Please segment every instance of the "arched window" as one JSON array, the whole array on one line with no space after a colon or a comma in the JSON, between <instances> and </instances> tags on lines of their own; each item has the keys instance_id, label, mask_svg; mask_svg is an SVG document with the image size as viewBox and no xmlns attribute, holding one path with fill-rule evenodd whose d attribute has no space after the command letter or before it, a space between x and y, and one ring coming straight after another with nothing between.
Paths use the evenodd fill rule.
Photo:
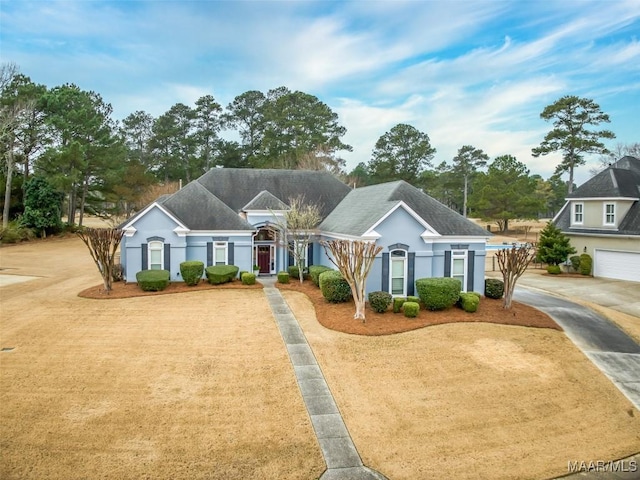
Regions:
<instances>
[{"instance_id":1,"label":"arched window","mask_svg":"<svg viewBox=\"0 0 640 480\"><path fill-rule=\"evenodd\" d=\"M152 241L148 243L148 270L164 270L164 243L160 241Z\"/></svg>"},{"instance_id":2,"label":"arched window","mask_svg":"<svg viewBox=\"0 0 640 480\"><path fill-rule=\"evenodd\" d=\"M389 270L390 274L390 294L397 296L407 296L407 252L404 250L397 249L391 251L389 257L390 266Z\"/></svg>"}]
</instances>

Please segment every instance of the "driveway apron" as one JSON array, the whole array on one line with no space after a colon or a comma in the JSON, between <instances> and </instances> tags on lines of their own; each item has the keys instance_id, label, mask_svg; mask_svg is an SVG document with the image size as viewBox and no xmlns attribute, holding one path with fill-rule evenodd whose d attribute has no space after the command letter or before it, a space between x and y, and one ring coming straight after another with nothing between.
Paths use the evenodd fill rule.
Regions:
<instances>
[{"instance_id":1,"label":"driveway apron","mask_svg":"<svg viewBox=\"0 0 640 480\"><path fill-rule=\"evenodd\" d=\"M614 323L588 308L558 297L525 288L516 288L514 298L518 301L535 307L553 318L563 329L569 338L614 384L633 404L640 411L640 346Z\"/></svg>"},{"instance_id":2,"label":"driveway apron","mask_svg":"<svg viewBox=\"0 0 640 480\"><path fill-rule=\"evenodd\" d=\"M362 461L352 440L315 357L298 322L278 289L274 287L275 281L272 277L262 277L258 280L264 285L264 292L269 303L293 366L297 382L310 418L327 467L320 480L386 480L385 476L363 465Z\"/></svg>"}]
</instances>

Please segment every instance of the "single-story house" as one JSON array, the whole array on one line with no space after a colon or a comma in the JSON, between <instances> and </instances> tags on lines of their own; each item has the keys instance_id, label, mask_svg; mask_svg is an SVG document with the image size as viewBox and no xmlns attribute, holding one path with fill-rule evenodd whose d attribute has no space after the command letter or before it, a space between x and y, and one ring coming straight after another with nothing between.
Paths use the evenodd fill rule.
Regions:
<instances>
[{"instance_id":1,"label":"single-story house","mask_svg":"<svg viewBox=\"0 0 640 480\"><path fill-rule=\"evenodd\" d=\"M640 160L630 156L625 156L587 181L568 196L565 204L553 221L560 230L570 238L571 243L579 253L587 253L593 257L593 276L640 282Z\"/></svg>"},{"instance_id":2,"label":"single-story house","mask_svg":"<svg viewBox=\"0 0 640 480\"><path fill-rule=\"evenodd\" d=\"M220 169L211 170L173 194L161 197L121 225L124 235L121 245L121 260L126 281L135 281L136 272L146 269L169 269L172 281L181 281L179 263L188 260L201 260L206 266L231 263L248 272L257 264L260 274L275 274L293 264L283 232L273 228L275 223L281 223L290 199L303 195L305 203L319 205L322 221L314 231L304 264L333 266L320 242L335 239L370 240L384 248L376 258L367 282L367 292L381 290L400 296L415 294L415 279L426 277L455 277L461 279L463 290L484 293L486 243L490 233L404 181L399 181L353 189L327 172L295 170L251 169Z\"/></svg>"}]
</instances>

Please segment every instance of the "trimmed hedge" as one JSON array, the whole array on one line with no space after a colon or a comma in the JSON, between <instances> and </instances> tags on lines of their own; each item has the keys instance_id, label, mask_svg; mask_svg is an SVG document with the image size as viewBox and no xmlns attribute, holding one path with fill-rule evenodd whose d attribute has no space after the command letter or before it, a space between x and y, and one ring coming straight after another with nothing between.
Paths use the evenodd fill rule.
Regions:
<instances>
[{"instance_id":1,"label":"trimmed hedge","mask_svg":"<svg viewBox=\"0 0 640 480\"><path fill-rule=\"evenodd\" d=\"M396 313L400 313L401 310L403 305L407 300L406 298L399 297L395 297L393 300L393 312Z\"/></svg>"},{"instance_id":2,"label":"trimmed hedge","mask_svg":"<svg viewBox=\"0 0 640 480\"><path fill-rule=\"evenodd\" d=\"M320 274L319 279L319 284L323 297L331 303L340 303L345 302L352 298L352 294L350 286L339 271L331 270Z\"/></svg>"},{"instance_id":3,"label":"trimmed hedge","mask_svg":"<svg viewBox=\"0 0 640 480\"><path fill-rule=\"evenodd\" d=\"M144 270L136 273L136 279L139 287L144 291L162 291L170 284L170 272L166 270Z\"/></svg>"},{"instance_id":4,"label":"trimmed hedge","mask_svg":"<svg viewBox=\"0 0 640 480\"><path fill-rule=\"evenodd\" d=\"M487 298L498 299L502 298L504 294L504 282L499 279L489 278L485 280L485 295Z\"/></svg>"},{"instance_id":5,"label":"trimmed hedge","mask_svg":"<svg viewBox=\"0 0 640 480\"><path fill-rule=\"evenodd\" d=\"M190 286L194 286L198 284L202 278L204 271L204 263L200 261L187 261L180 263L180 272L183 279L186 284Z\"/></svg>"},{"instance_id":6,"label":"trimmed hedge","mask_svg":"<svg viewBox=\"0 0 640 480\"><path fill-rule=\"evenodd\" d=\"M313 265L309 267L309 274L313 283L318 287L319 287L319 278L320 274L326 271L330 271L333 269L331 268L326 266L320 265Z\"/></svg>"},{"instance_id":7,"label":"trimmed hedge","mask_svg":"<svg viewBox=\"0 0 640 480\"><path fill-rule=\"evenodd\" d=\"M580 266L580 256L576 255L569 257L569 260L571 264L574 271L579 272Z\"/></svg>"},{"instance_id":8,"label":"trimmed hedge","mask_svg":"<svg viewBox=\"0 0 640 480\"><path fill-rule=\"evenodd\" d=\"M294 265L290 266L289 266L287 270L290 276L290 278L295 278L299 280L299 267Z\"/></svg>"},{"instance_id":9,"label":"trimmed hedge","mask_svg":"<svg viewBox=\"0 0 640 480\"><path fill-rule=\"evenodd\" d=\"M232 265L220 265L216 266L211 266L206 268L205 270L207 278L210 284L215 285L231 282L236 276L239 270L239 267Z\"/></svg>"},{"instance_id":10,"label":"trimmed hedge","mask_svg":"<svg viewBox=\"0 0 640 480\"><path fill-rule=\"evenodd\" d=\"M238 278L241 279L243 274L246 273L253 273L245 270L240 270L238 274Z\"/></svg>"},{"instance_id":11,"label":"trimmed hedge","mask_svg":"<svg viewBox=\"0 0 640 480\"><path fill-rule=\"evenodd\" d=\"M591 274L592 266L592 260L591 256L585 253L584 253L580 255L580 258L579 273L583 275L589 275Z\"/></svg>"},{"instance_id":12,"label":"trimmed hedge","mask_svg":"<svg viewBox=\"0 0 640 480\"><path fill-rule=\"evenodd\" d=\"M243 285L254 285L256 282L256 274L247 272L242 274L241 280Z\"/></svg>"},{"instance_id":13,"label":"trimmed hedge","mask_svg":"<svg viewBox=\"0 0 640 480\"><path fill-rule=\"evenodd\" d=\"M461 292L460 297L458 304L463 310L467 312L472 313L476 312L480 302L479 296L474 292Z\"/></svg>"},{"instance_id":14,"label":"trimmed hedge","mask_svg":"<svg viewBox=\"0 0 640 480\"><path fill-rule=\"evenodd\" d=\"M459 298L461 290L461 281L455 278L445 277L436 277L434 278L424 278L416 280L416 287L419 298L428 310L442 310L455 305Z\"/></svg>"},{"instance_id":15,"label":"trimmed hedge","mask_svg":"<svg viewBox=\"0 0 640 480\"><path fill-rule=\"evenodd\" d=\"M546 268L547 273L551 274L556 275L561 273L561 269L559 265L548 265Z\"/></svg>"},{"instance_id":16,"label":"trimmed hedge","mask_svg":"<svg viewBox=\"0 0 640 480\"><path fill-rule=\"evenodd\" d=\"M406 301L419 303L420 301L419 297L415 296L407 296L406 299Z\"/></svg>"},{"instance_id":17,"label":"trimmed hedge","mask_svg":"<svg viewBox=\"0 0 640 480\"><path fill-rule=\"evenodd\" d=\"M284 284L288 284L289 282L290 277L288 272L281 271L277 273L277 278L278 282Z\"/></svg>"},{"instance_id":18,"label":"trimmed hedge","mask_svg":"<svg viewBox=\"0 0 640 480\"><path fill-rule=\"evenodd\" d=\"M415 302L407 301L403 304L403 308L404 316L410 318L414 318L418 315L420 308L419 303Z\"/></svg>"},{"instance_id":19,"label":"trimmed hedge","mask_svg":"<svg viewBox=\"0 0 640 480\"><path fill-rule=\"evenodd\" d=\"M374 291L369 293L368 298L370 306L375 312L380 313L384 313L392 302L393 298L391 294L387 292L381 291Z\"/></svg>"}]
</instances>

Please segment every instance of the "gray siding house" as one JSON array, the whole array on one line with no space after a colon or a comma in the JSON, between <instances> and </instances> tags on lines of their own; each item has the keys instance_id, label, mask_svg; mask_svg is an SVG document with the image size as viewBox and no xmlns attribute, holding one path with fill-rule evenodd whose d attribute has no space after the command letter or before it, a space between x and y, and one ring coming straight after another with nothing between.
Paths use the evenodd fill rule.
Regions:
<instances>
[{"instance_id":1,"label":"gray siding house","mask_svg":"<svg viewBox=\"0 0 640 480\"><path fill-rule=\"evenodd\" d=\"M313 233L305 261L306 266L317 264L333 267L320 242L334 239L369 240L383 247L368 277L367 292L381 290L400 296L415 294L415 279L427 277L455 277L461 279L463 290L484 293L485 250L488 232L404 181L400 181L353 189L326 172L294 170L240 169L212 169L174 194L161 197L123 224L124 236L121 245L121 261L126 281L135 281L135 273L145 269L169 269L172 281L181 281L179 266L185 260L201 260L205 265L232 264L248 272L257 264L261 274L274 274L294 263L287 249L283 232L274 231L274 223L281 223L290 199L303 195L305 202L319 205L323 220Z\"/></svg>"}]
</instances>

